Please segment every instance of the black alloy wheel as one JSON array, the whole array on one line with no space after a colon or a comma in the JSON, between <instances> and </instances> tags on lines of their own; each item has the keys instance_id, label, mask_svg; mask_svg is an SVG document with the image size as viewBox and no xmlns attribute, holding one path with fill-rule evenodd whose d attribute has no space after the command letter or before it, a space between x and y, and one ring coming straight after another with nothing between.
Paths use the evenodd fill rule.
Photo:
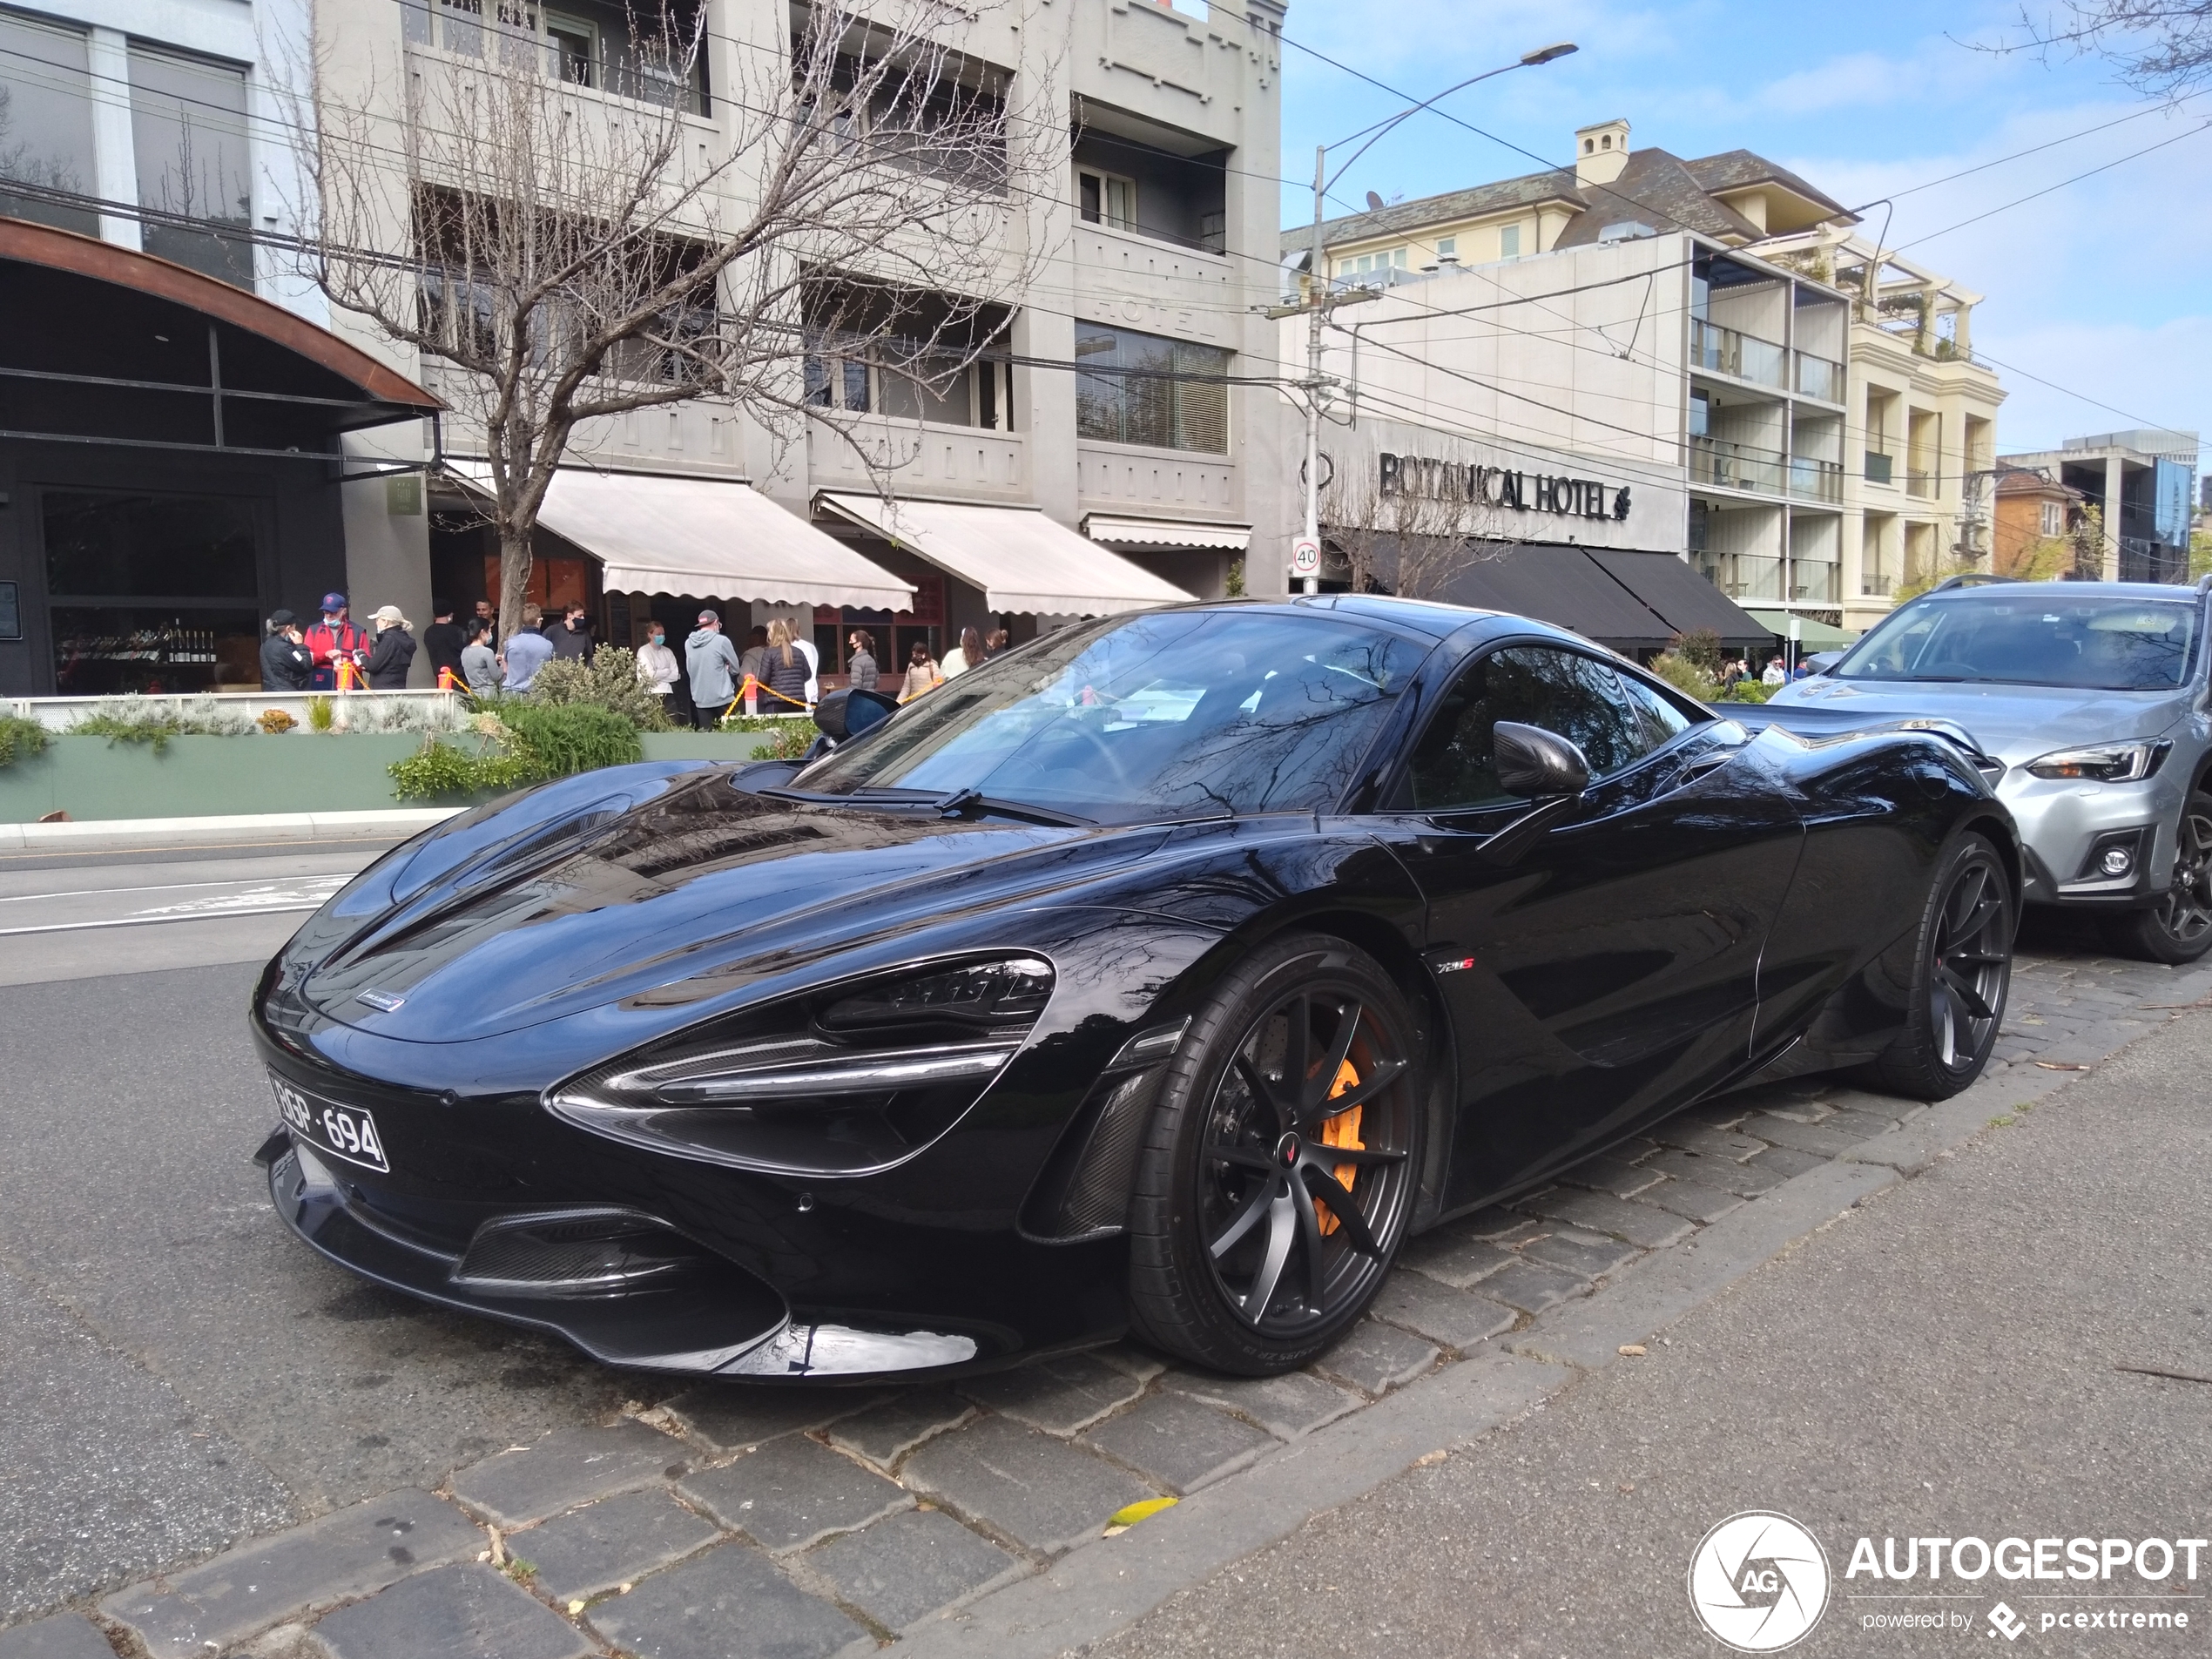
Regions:
<instances>
[{"instance_id":1,"label":"black alloy wheel","mask_svg":"<svg viewBox=\"0 0 2212 1659\"><path fill-rule=\"evenodd\" d=\"M1343 941L1307 935L1266 947L1228 980L1194 1025L1169 1074L1140 1169L1133 1212L1132 1306L1139 1330L1162 1345L1201 1363L1242 1374L1271 1374L1301 1365L1327 1346L1362 1311L1386 1276L1413 1210L1420 1141L1417 1032L1399 988L1374 961Z\"/></svg>"},{"instance_id":2,"label":"black alloy wheel","mask_svg":"<svg viewBox=\"0 0 2212 1659\"><path fill-rule=\"evenodd\" d=\"M2212 793L2194 788L2185 800L2176 829L2176 856L2168 888L2151 907L2115 920L2110 931L2115 947L2141 959L2175 965L2195 961L2212 948Z\"/></svg>"},{"instance_id":3,"label":"black alloy wheel","mask_svg":"<svg viewBox=\"0 0 2212 1659\"><path fill-rule=\"evenodd\" d=\"M1932 1101L1946 1098L1970 1085L1983 1070L1995 1043L2008 994L2017 907L2010 878L1993 844L1976 833L1961 837L1939 862L1923 917L1905 1029L1872 1069L1875 1082L1894 1092Z\"/></svg>"}]
</instances>

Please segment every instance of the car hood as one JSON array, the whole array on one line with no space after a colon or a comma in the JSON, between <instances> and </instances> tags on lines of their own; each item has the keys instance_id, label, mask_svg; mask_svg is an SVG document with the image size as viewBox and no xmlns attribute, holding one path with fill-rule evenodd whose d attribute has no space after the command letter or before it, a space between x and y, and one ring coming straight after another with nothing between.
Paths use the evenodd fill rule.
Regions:
<instances>
[{"instance_id":1,"label":"car hood","mask_svg":"<svg viewBox=\"0 0 2212 1659\"><path fill-rule=\"evenodd\" d=\"M1771 698L1767 706L1780 711L1793 707L1823 710L1829 717L1863 717L1868 723L1910 718L1945 718L1960 725L1989 753L2012 767L2063 747L2158 736L2182 713L2186 699L2177 692L2116 691L2032 685L1999 685L1910 681L1852 682L1823 678L1792 684Z\"/></svg>"},{"instance_id":2,"label":"car hood","mask_svg":"<svg viewBox=\"0 0 2212 1659\"><path fill-rule=\"evenodd\" d=\"M1167 833L1158 828L1064 828L945 819L926 812L803 806L745 792L720 771L684 779L639 803L582 802L567 818L528 822L524 851L408 890L407 864L341 894L294 941L298 995L326 1016L387 1037L428 1042L472 1042L653 992L735 964L756 964L763 977L801 964L848 941L889 937L1008 903L1046 899L1159 846ZM496 834L496 815L476 827Z\"/></svg>"}]
</instances>

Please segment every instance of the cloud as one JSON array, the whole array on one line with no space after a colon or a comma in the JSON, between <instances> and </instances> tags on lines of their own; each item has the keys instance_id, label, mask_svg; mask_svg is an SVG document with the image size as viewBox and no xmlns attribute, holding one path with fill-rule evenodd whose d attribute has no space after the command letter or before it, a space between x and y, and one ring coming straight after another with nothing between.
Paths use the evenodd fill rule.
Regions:
<instances>
[{"instance_id":1,"label":"cloud","mask_svg":"<svg viewBox=\"0 0 2212 1659\"><path fill-rule=\"evenodd\" d=\"M2000 453L2056 448L2065 438L2148 425L2212 433L2212 389L2202 374L2202 365L2212 359L2212 314L2178 316L2150 327L2130 323L2060 320L2012 328L1977 329L1976 349L1995 361L2008 395L1999 415L1998 436Z\"/></svg>"}]
</instances>

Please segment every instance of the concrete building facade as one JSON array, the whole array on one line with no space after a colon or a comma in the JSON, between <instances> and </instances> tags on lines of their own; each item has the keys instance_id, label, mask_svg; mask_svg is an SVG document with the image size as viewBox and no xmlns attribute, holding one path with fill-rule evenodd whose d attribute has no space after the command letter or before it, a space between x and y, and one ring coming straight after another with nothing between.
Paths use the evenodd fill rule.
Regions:
<instances>
[{"instance_id":1,"label":"concrete building facade","mask_svg":"<svg viewBox=\"0 0 2212 1659\"><path fill-rule=\"evenodd\" d=\"M2188 577L2199 449L2197 433L2153 429L2130 430L2067 439L2058 450L2005 455L1999 464L2007 469L2033 473L2074 494L2079 512L2094 512L2099 532L2100 568L2088 573L2109 580L2181 583Z\"/></svg>"}]
</instances>

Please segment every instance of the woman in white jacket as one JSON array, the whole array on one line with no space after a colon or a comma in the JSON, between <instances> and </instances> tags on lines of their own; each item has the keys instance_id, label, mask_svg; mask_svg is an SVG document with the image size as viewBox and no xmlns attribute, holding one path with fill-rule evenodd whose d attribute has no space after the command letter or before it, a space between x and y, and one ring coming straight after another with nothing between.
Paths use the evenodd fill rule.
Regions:
<instances>
[{"instance_id":1,"label":"woman in white jacket","mask_svg":"<svg viewBox=\"0 0 2212 1659\"><path fill-rule=\"evenodd\" d=\"M650 624L648 640L637 650L635 670L641 688L659 699L672 724L678 719L674 688L680 671L675 654L666 644L664 626L658 622Z\"/></svg>"}]
</instances>

